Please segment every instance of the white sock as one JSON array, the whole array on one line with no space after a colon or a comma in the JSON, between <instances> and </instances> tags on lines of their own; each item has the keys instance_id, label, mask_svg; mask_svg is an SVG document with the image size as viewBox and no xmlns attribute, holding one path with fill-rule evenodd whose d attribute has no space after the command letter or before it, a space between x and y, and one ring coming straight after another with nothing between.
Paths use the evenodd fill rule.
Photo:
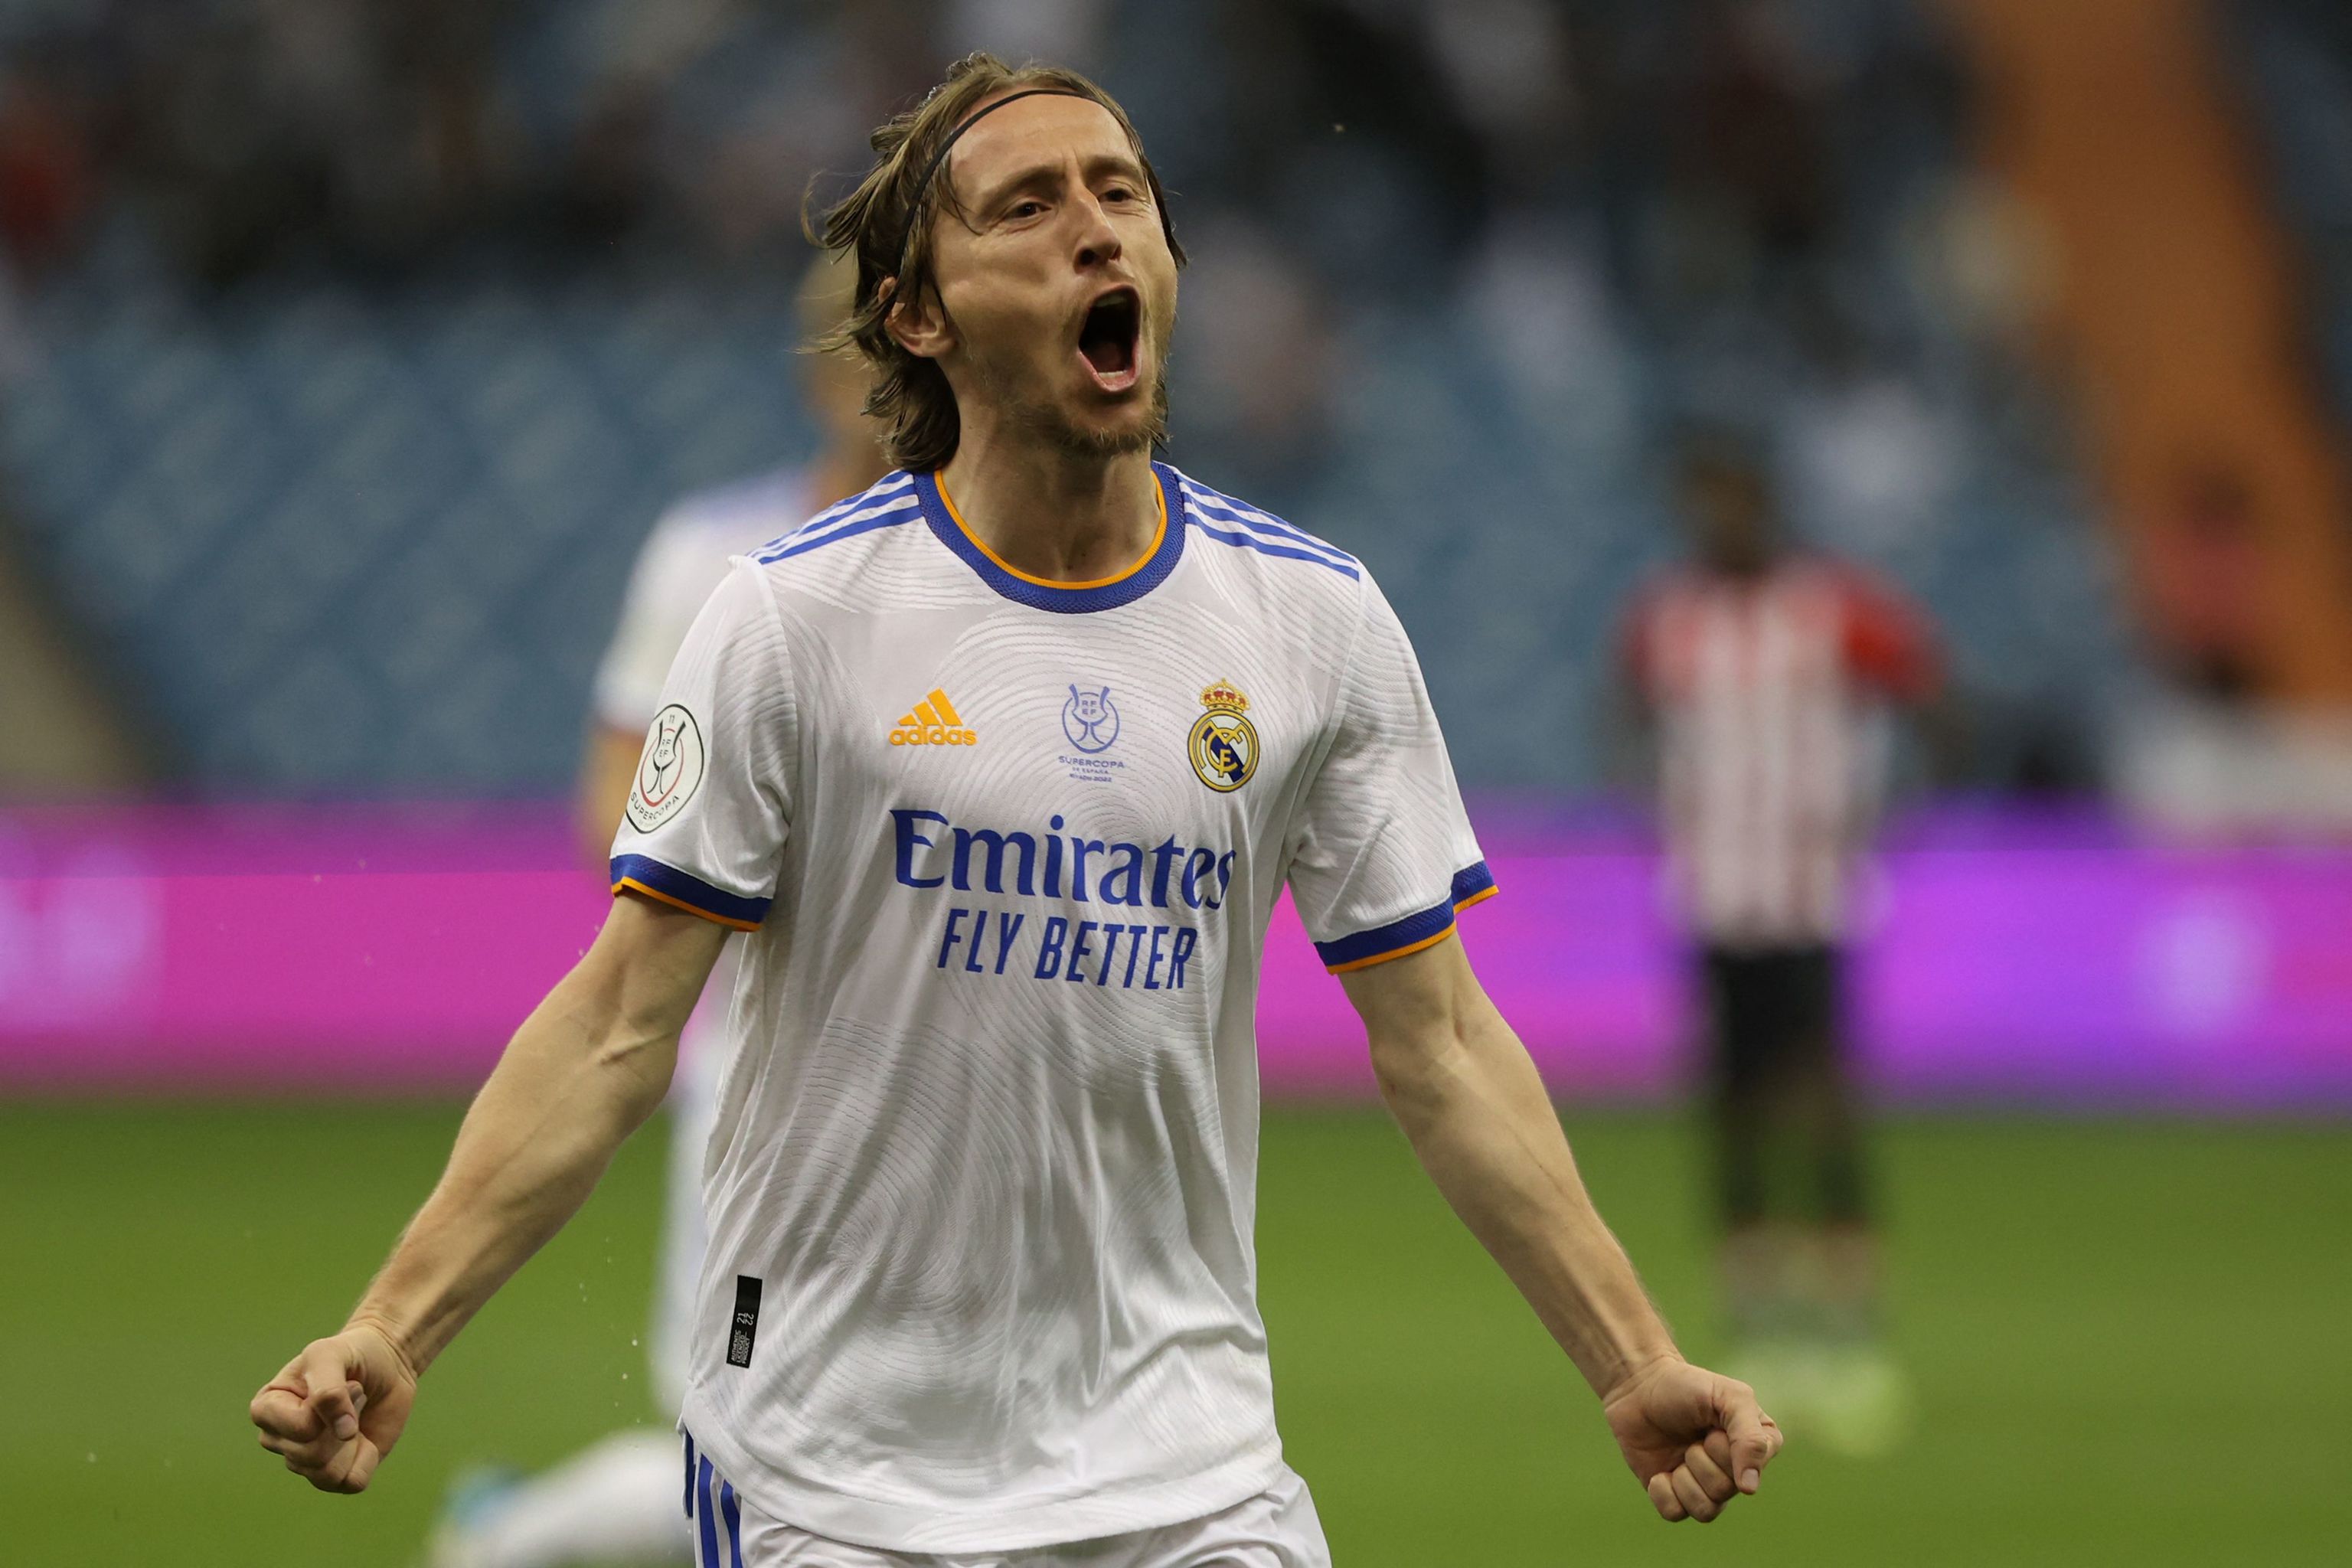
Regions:
<instances>
[{"instance_id":1,"label":"white sock","mask_svg":"<svg viewBox=\"0 0 2352 1568\"><path fill-rule=\"evenodd\" d=\"M556 1468L525 1481L505 1498L477 1540L481 1568L572 1568L575 1564L619 1560L691 1563L693 1551L689 1522L684 1515L684 1466L682 1442L677 1434L645 1428L614 1434Z\"/></svg>"}]
</instances>

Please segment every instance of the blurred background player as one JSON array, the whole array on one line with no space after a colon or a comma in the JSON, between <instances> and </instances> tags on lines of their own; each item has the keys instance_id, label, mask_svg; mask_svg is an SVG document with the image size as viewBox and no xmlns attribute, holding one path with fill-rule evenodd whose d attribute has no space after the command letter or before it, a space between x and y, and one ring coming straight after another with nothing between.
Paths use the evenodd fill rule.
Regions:
<instances>
[{"instance_id":1,"label":"blurred background player","mask_svg":"<svg viewBox=\"0 0 2352 1568\"><path fill-rule=\"evenodd\" d=\"M735 555L747 553L797 526L832 501L871 486L888 468L864 409L868 377L848 354L810 352L802 360L803 390L822 446L810 460L684 498L656 522L632 570L617 627L595 675L593 717L578 784L577 821L587 858L601 869L623 812L670 666L693 621ZM528 1480L481 1470L458 1479L432 1546L431 1568L557 1568L596 1562L690 1562L692 1547L680 1498L677 1437L667 1426L620 1430L557 1468ZM649 1346L652 1391L658 1411L673 1417L684 1399L692 1307L705 1248L700 1176L721 1070L725 998L732 994L740 939L730 940L681 1044L679 1068L670 1097L669 1172ZM856 266L822 251L809 267L798 296L802 338L812 345L834 331L854 303Z\"/></svg>"},{"instance_id":2,"label":"blurred background player","mask_svg":"<svg viewBox=\"0 0 2352 1568\"><path fill-rule=\"evenodd\" d=\"M1659 809L1678 912L1697 949L1694 966L1709 1051L1725 1284L1740 1373L1831 1442L1855 1453L1877 1452L1899 1437L1908 1402L1902 1377L1878 1336L1877 1257L1843 999L1856 870L1885 793L1889 707L1924 703L1939 679L1925 622L1901 596L1852 564L1792 546L1783 533L1762 464L1735 437L1713 432L1687 437L1680 457L1680 498L1693 542L1692 558L1644 591L1628 621L1628 687L1654 739Z\"/></svg>"}]
</instances>

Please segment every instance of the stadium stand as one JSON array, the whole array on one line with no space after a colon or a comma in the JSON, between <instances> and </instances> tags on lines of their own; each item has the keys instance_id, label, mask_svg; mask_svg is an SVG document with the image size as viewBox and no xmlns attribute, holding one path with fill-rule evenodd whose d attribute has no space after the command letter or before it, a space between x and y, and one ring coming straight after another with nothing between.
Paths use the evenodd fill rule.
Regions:
<instances>
[{"instance_id":1,"label":"stadium stand","mask_svg":"<svg viewBox=\"0 0 2352 1568\"><path fill-rule=\"evenodd\" d=\"M2323 0L2254 0L2224 9L2241 100L2252 120L2283 215L2297 230L2306 262L2302 281L2310 291L2314 337L2337 410L2352 411L2352 18Z\"/></svg>"},{"instance_id":2,"label":"stadium stand","mask_svg":"<svg viewBox=\"0 0 2352 1568\"><path fill-rule=\"evenodd\" d=\"M1178 363L1176 460L1292 515L1370 561L1417 637L1465 778L1486 786L1585 789L1601 782L1607 661L1625 591L1675 541L1658 456L1689 418L1740 420L1780 453L1797 521L1909 584L1950 629L1960 682L1979 711L1972 773L1987 784L2087 776L2084 716L2134 679L2134 656L2056 403L2021 387L2002 321L1952 277L1944 237L1978 218L1962 102L1938 41L1909 5L1817 4L1842 26L1680 59L1644 7L1597 7L1576 37L1580 100L1553 158L1507 158L1528 125L1463 100L1384 137L1379 125L1317 139L1297 123L1221 132L1202 108L1250 83L1150 81L1133 93L1200 252ZM0 459L34 559L73 616L117 652L192 789L215 795L554 794L572 767L586 681L635 540L666 498L799 451L790 379L789 266L715 266L656 222L614 250L495 235L383 267L298 253L209 284L133 201L110 197L81 244L29 285L17 309L22 368L5 393ZM535 128L588 123L598 100L548 8L522 6L498 58L517 119ZM1397 149L1454 138L1476 164L1440 239L1418 232L1418 195L1443 184ZM768 18L729 39L794 80L814 26ZM1185 199L1238 161L1286 167L1223 206ZM1775 184L1738 150L1767 132L1802 159L1803 179ZM1224 411L1255 393L1294 416L1276 439ZM674 97L708 89L715 64L704 57L667 79ZM1315 372L1281 401L1286 371L1269 341ZM1686 147L1659 131L1684 121L1715 129ZM1119 91L1150 73L1115 60L1103 72ZM729 80L767 79L735 58Z\"/></svg>"}]
</instances>

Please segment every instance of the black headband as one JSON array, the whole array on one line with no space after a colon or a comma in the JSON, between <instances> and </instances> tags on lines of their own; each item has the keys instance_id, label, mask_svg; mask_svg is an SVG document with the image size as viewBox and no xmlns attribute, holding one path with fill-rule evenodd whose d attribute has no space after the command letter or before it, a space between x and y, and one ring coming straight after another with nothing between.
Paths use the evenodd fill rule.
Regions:
<instances>
[{"instance_id":1,"label":"black headband","mask_svg":"<svg viewBox=\"0 0 2352 1568\"><path fill-rule=\"evenodd\" d=\"M1045 95L1076 97L1097 102L1090 95L1065 87L1036 87L1015 91L981 108L966 117L949 132L928 163L911 192L907 207L907 227L900 248L898 271L902 274L914 235L916 222L925 193L959 139L980 120L1010 104L1029 97Z\"/></svg>"}]
</instances>

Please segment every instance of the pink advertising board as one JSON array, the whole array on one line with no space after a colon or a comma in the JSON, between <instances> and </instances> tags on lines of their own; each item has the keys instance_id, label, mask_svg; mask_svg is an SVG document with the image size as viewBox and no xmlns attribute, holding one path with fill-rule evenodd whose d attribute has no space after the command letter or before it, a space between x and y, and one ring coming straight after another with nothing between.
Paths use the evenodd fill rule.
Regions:
<instances>
[{"instance_id":1,"label":"pink advertising board","mask_svg":"<svg viewBox=\"0 0 2352 1568\"><path fill-rule=\"evenodd\" d=\"M557 813L540 808L271 809L170 809L0 816L0 1088L436 1090L478 1082L508 1033L592 939L607 900Z\"/></svg>"},{"instance_id":2,"label":"pink advertising board","mask_svg":"<svg viewBox=\"0 0 2352 1568\"><path fill-rule=\"evenodd\" d=\"M0 814L0 1092L446 1092L478 1082L509 1030L591 940L608 899L556 809L422 805L412 807L161 808ZM2197 1107L2352 1109L2352 849L2304 847L2168 848L2134 843L2103 825L1978 816L1918 828L1886 858L1853 972L1854 1026L1874 1079L1893 1097ZM1563 1096L1651 1097L1681 1082L1690 1053L1685 955L1664 916L1654 857L1622 828L1496 814L1482 816L1500 893L1462 917L1468 950L1487 986ZM1264 1080L1273 1093L1369 1093L1360 1028L1285 903L1271 930L1259 1014Z\"/></svg>"}]
</instances>

